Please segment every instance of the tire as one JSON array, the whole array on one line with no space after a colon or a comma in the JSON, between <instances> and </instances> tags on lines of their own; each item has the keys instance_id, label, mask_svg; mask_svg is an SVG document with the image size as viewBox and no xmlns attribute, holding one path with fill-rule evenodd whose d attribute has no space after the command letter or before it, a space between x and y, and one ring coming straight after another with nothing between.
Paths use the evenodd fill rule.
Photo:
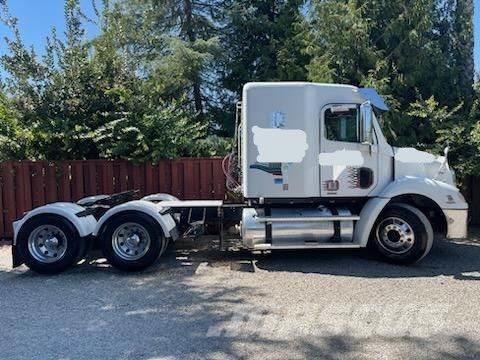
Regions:
<instances>
[{"instance_id":1,"label":"tire","mask_svg":"<svg viewBox=\"0 0 480 360\"><path fill-rule=\"evenodd\" d=\"M78 262L85 252L85 239L80 237L78 232L72 223L63 217L51 214L45 214L36 216L28 220L21 228L18 235L16 245L20 255L27 266L32 270L38 273L45 274L56 274L64 271Z\"/></svg>"},{"instance_id":2,"label":"tire","mask_svg":"<svg viewBox=\"0 0 480 360\"><path fill-rule=\"evenodd\" d=\"M149 216L142 213L129 212L117 214L109 220L105 226L101 236L101 245L103 254L112 266L124 271L139 271L148 267L154 263L163 251L166 246L166 240L162 230L156 221Z\"/></svg>"},{"instance_id":3,"label":"tire","mask_svg":"<svg viewBox=\"0 0 480 360\"><path fill-rule=\"evenodd\" d=\"M388 206L381 214L374 225L372 232L371 241L373 242L372 247L388 261L399 264L411 264L419 261L429 253L433 243L433 230L431 224L423 213L419 210L411 205L398 203Z\"/></svg>"}]
</instances>

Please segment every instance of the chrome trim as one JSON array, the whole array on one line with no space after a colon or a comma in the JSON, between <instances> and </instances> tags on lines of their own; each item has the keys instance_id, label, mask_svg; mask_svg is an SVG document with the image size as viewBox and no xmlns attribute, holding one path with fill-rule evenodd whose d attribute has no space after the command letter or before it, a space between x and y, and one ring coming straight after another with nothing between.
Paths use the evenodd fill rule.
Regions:
<instances>
[{"instance_id":1,"label":"chrome trim","mask_svg":"<svg viewBox=\"0 0 480 360\"><path fill-rule=\"evenodd\" d=\"M442 209L446 218L447 224L447 239L458 239L467 237L468 210L469 209Z\"/></svg>"},{"instance_id":2,"label":"chrome trim","mask_svg":"<svg viewBox=\"0 0 480 360\"><path fill-rule=\"evenodd\" d=\"M330 221L356 221L361 218L358 216L321 216L319 217L308 216L304 217L257 217L255 218L257 222L271 222L269 223L278 222L307 222Z\"/></svg>"},{"instance_id":3,"label":"chrome trim","mask_svg":"<svg viewBox=\"0 0 480 360\"><path fill-rule=\"evenodd\" d=\"M346 248L348 249L359 248L363 247L359 244L348 243L303 243L296 245L282 245L262 244L258 244L254 245L253 250L273 250L308 249L329 249L327 248L336 249Z\"/></svg>"}]
</instances>

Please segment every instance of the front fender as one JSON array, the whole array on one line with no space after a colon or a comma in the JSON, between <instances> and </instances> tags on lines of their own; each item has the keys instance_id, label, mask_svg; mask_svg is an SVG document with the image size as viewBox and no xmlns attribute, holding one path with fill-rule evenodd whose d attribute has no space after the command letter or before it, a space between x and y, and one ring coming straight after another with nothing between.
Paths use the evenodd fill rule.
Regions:
<instances>
[{"instance_id":1,"label":"front fender","mask_svg":"<svg viewBox=\"0 0 480 360\"><path fill-rule=\"evenodd\" d=\"M377 197L369 199L360 212L360 219L355 226L354 235L354 239L363 247L367 245L371 230L376 220L382 211L392 198L402 195L420 195L428 198L435 202L442 210L447 220L447 238L461 238L466 236L466 216L468 209L468 205L459 190L454 186L435 180L424 178L407 176L398 179L389 184Z\"/></svg>"},{"instance_id":2,"label":"front fender","mask_svg":"<svg viewBox=\"0 0 480 360\"><path fill-rule=\"evenodd\" d=\"M409 194L414 195L422 195L432 200L439 205L440 209L464 210L468 209L468 205L458 188L440 181L426 178L407 176L398 179L389 184L378 196L378 197L391 199L397 196Z\"/></svg>"},{"instance_id":3,"label":"front fender","mask_svg":"<svg viewBox=\"0 0 480 360\"><path fill-rule=\"evenodd\" d=\"M85 210L85 208L74 203L64 202L56 202L36 208L30 211L23 217L13 223L14 237L13 245L16 245L16 240L21 227L30 219L36 216L44 214L52 214L64 217L74 225L81 237L85 237L91 235L94 230L97 223L96 219L91 215L80 217L75 215Z\"/></svg>"},{"instance_id":4,"label":"front fender","mask_svg":"<svg viewBox=\"0 0 480 360\"><path fill-rule=\"evenodd\" d=\"M104 224L113 216L122 212L131 211L140 212L150 216L160 225L166 238L172 238L176 241L176 234L175 230L176 226L175 222L170 214L162 214L163 207L159 204L153 203L149 201L141 200L135 200L117 206L107 211L99 220L92 235L98 236L102 230Z\"/></svg>"}]
</instances>

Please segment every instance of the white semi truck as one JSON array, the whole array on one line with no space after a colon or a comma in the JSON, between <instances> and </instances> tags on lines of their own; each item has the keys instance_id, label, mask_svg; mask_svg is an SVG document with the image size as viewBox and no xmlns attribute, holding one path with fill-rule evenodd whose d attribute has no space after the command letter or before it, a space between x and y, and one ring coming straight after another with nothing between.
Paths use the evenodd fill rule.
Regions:
<instances>
[{"instance_id":1,"label":"white semi truck","mask_svg":"<svg viewBox=\"0 0 480 360\"><path fill-rule=\"evenodd\" d=\"M410 148L395 148L387 143L379 125L379 116L389 109L375 90L345 85L296 82L273 83L249 83L244 86L242 100L238 107L236 149L226 160L225 171L229 188L242 192L242 201L181 201L168 194L153 194L138 200L132 200L134 192L95 196L72 203L57 202L33 209L14 223L13 259L14 267L24 263L33 270L42 273L54 273L62 271L79 261L91 247L99 247L112 265L124 270L140 270L152 264L164 251L170 241L202 232L217 233L221 249L228 248L226 238L246 249L263 251L281 249L363 248L370 246L389 261L406 264L416 262L428 254L434 239L433 230L441 232L449 239L466 237L468 205L456 186L453 171L449 168L446 156L436 156Z\"/></svg>"}]
</instances>

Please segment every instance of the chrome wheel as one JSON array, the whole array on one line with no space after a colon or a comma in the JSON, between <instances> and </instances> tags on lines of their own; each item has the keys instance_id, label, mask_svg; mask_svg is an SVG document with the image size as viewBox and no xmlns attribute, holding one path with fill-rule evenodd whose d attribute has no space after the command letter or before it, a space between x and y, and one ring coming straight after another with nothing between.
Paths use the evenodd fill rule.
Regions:
<instances>
[{"instance_id":1,"label":"chrome wheel","mask_svg":"<svg viewBox=\"0 0 480 360\"><path fill-rule=\"evenodd\" d=\"M379 244L387 251L394 254L403 254L410 250L414 244L415 238L412 228L405 220L397 217L387 217L376 227L376 236Z\"/></svg>"},{"instance_id":2,"label":"chrome wheel","mask_svg":"<svg viewBox=\"0 0 480 360\"><path fill-rule=\"evenodd\" d=\"M30 234L28 238L28 249L32 257L39 262L44 263L52 263L60 260L65 254L67 250L67 238L64 232L56 226L52 225L43 225L34 229Z\"/></svg>"},{"instance_id":3,"label":"chrome wheel","mask_svg":"<svg viewBox=\"0 0 480 360\"><path fill-rule=\"evenodd\" d=\"M143 257L149 250L151 243L151 239L147 230L140 224L131 222L127 222L118 227L114 232L112 236L112 248L116 255L125 260L130 261L134 261Z\"/></svg>"}]
</instances>

